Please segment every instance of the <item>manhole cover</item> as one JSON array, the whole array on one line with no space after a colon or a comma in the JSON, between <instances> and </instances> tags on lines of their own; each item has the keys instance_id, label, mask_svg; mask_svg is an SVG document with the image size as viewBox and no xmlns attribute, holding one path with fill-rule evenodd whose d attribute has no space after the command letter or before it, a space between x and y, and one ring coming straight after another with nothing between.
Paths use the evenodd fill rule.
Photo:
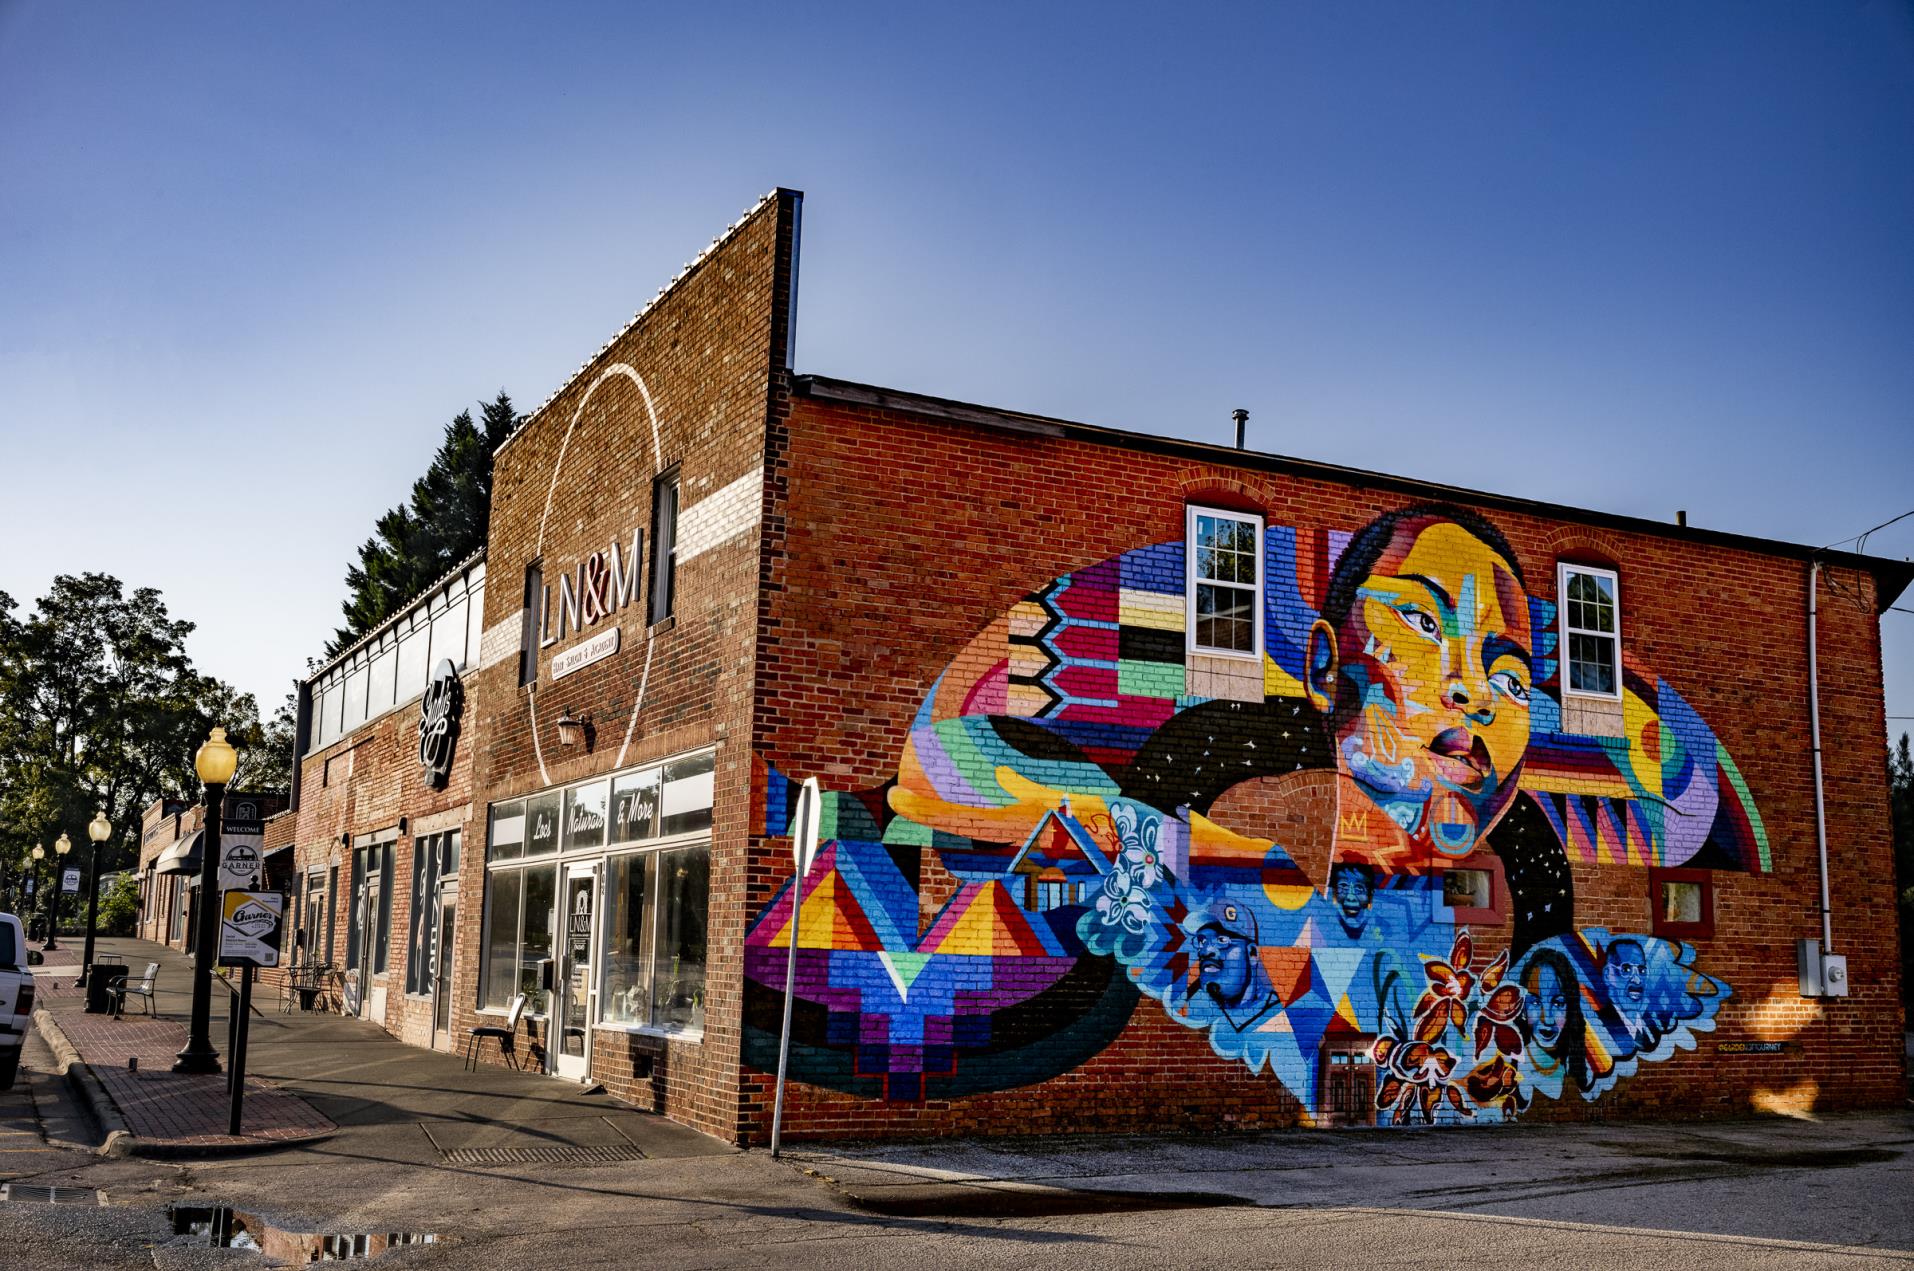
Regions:
<instances>
[{"instance_id":1,"label":"manhole cover","mask_svg":"<svg viewBox=\"0 0 1914 1271\"><path fill-rule=\"evenodd\" d=\"M71 1187L43 1186L14 1183L0 1184L0 1201L8 1201L79 1205L103 1205L105 1201L98 1189Z\"/></svg>"},{"instance_id":2,"label":"manhole cover","mask_svg":"<svg viewBox=\"0 0 1914 1271\"><path fill-rule=\"evenodd\" d=\"M441 1153L441 1162L448 1165L495 1166L529 1164L562 1165L591 1165L644 1159L644 1153L634 1146L552 1146L455 1149Z\"/></svg>"}]
</instances>

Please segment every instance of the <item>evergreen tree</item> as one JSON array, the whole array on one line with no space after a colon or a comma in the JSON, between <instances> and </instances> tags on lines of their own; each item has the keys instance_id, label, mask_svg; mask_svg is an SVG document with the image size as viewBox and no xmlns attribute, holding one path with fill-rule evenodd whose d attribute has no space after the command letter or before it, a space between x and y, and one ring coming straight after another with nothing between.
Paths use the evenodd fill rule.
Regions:
<instances>
[{"instance_id":1,"label":"evergreen tree","mask_svg":"<svg viewBox=\"0 0 1914 1271\"><path fill-rule=\"evenodd\" d=\"M346 573L348 596L342 607L346 619L326 651L330 658L387 619L485 543L489 522L493 454L521 420L503 389L493 401L480 404L480 419L475 422L470 411L460 411L445 428L442 443L425 474L414 483L409 502L385 512Z\"/></svg>"}]
</instances>

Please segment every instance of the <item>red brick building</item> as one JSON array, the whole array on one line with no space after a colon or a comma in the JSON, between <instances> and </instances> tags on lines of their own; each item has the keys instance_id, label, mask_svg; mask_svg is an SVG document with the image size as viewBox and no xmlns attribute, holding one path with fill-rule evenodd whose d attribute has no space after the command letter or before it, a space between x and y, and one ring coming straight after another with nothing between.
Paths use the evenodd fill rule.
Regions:
<instances>
[{"instance_id":1,"label":"red brick building","mask_svg":"<svg viewBox=\"0 0 1914 1271\"><path fill-rule=\"evenodd\" d=\"M768 1134L794 912L798 944L786 1132L798 1136L1493 1121L1519 1116L1697 1115L1887 1104L1900 1098L1902 1063L1877 614L1909 584L1912 566L798 375L791 368L800 196L777 190L732 227L530 417L499 451L485 556L311 678L295 832L302 955L341 968L347 1005L417 1043L451 1047L525 998L519 1055L730 1140ZM821 845L794 906L788 818L804 777L822 785ZM1823 778L1815 782L1807 650L1815 603ZM1825 929L1816 790L1827 820Z\"/></svg>"}]
</instances>

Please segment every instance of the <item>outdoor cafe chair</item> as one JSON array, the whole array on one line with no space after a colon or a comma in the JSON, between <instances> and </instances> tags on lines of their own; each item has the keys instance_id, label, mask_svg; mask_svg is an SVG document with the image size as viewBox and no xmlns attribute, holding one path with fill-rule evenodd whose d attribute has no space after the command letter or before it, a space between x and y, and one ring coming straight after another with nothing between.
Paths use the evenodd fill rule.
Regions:
<instances>
[{"instance_id":1,"label":"outdoor cafe chair","mask_svg":"<svg viewBox=\"0 0 1914 1271\"><path fill-rule=\"evenodd\" d=\"M522 993L514 997L505 1025L481 1025L471 1028L465 1050L465 1062L468 1069L475 1070L486 1038L498 1040L502 1055L509 1057L515 1070L519 1067L516 1054L515 1039L519 1024L527 1006L528 996Z\"/></svg>"}]
</instances>

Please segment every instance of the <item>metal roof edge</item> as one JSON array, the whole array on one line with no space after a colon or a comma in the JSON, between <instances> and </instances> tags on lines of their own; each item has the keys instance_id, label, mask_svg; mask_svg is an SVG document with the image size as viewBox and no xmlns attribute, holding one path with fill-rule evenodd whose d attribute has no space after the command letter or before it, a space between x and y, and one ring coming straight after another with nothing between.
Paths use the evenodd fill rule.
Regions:
<instances>
[{"instance_id":1,"label":"metal roof edge","mask_svg":"<svg viewBox=\"0 0 1914 1271\"><path fill-rule=\"evenodd\" d=\"M1138 450L1177 455L1353 485L1395 490L1415 496L1466 502L1697 543L1810 561L1815 560L1866 570L1877 579L1877 612L1886 611L1914 581L1914 563L1718 530L1676 524L1328 463L1009 410L812 374L794 376L793 388L796 395L845 404L872 406L944 422L969 424L1026 435L1073 438Z\"/></svg>"},{"instance_id":2,"label":"metal roof edge","mask_svg":"<svg viewBox=\"0 0 1914 1271\"><path fill-rule=\"evenodd\" d=\"M348 659L359 650L385 633L413 612L421 602L446 585L456 576L467 571L486 558L487 547L481 546L434 581L416 592L392 615L334 656L299 678L299 682L310 683Z\"/></svg>"}]
</instances>

